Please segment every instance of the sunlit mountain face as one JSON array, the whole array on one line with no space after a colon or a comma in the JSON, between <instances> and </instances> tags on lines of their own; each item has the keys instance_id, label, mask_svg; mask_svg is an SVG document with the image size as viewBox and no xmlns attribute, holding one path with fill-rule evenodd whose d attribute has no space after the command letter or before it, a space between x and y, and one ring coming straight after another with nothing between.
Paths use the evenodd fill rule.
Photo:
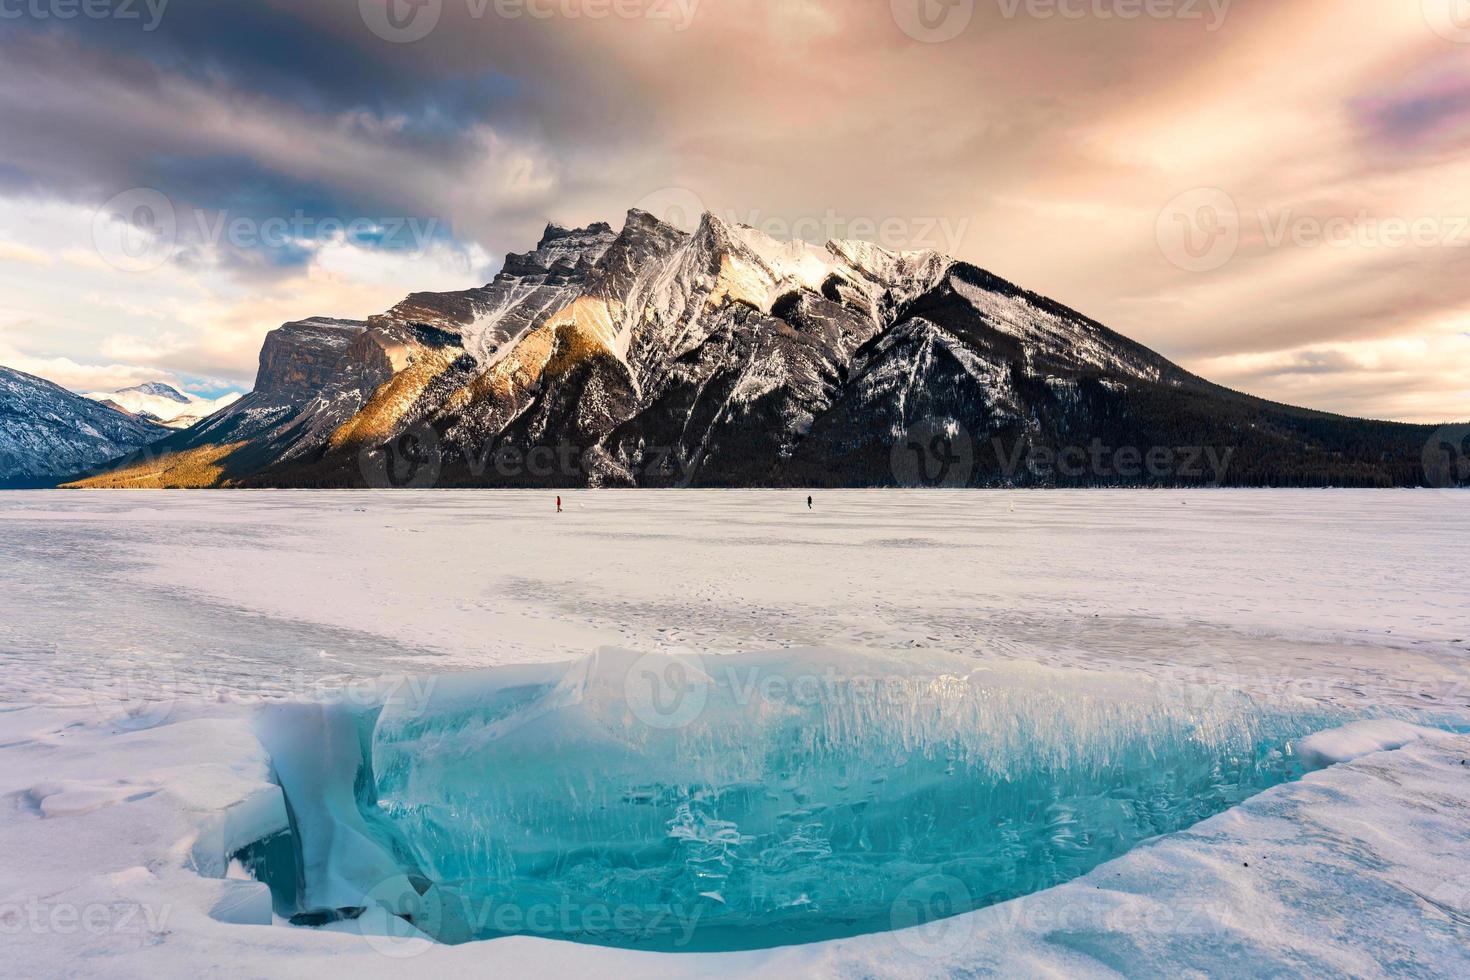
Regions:
<instances>
[{"instance_id":1,"label":"sunlit mountain face","mask_svg":"<svg viewBox=\"0 0 1470 980\"><path fill-rule=\"evenodd\" d=\"M267 335L253 392L183 432L98 468L76 482L87 487L839 487L1347 485L1351 486L1453 485L1432 450L1445 441L1453 464L1458 430L1362 421L1270 403L1212 384L1074 310L933 250L894 252L862 241L784 242L708 213L691 234L635 208L618 232L605 222L574 230L549 225L534 251L508 256L504 271L484 287L448 293L418 293L366 321L318 318L290 323Z\"/></svg>"}]
</instances>

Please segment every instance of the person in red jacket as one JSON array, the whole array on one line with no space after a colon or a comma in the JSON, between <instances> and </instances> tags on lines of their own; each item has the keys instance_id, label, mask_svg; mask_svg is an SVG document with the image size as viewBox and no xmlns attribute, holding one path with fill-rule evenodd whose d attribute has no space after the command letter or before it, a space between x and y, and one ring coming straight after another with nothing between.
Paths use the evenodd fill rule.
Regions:
<instances>
[{"instance_id":1,"label":"person in red jacket","mask_svg":"<svg viewBox=\"0 0 1470 980\"><path fill-rule=\"evenodd\" d=\"M562 502L562 498L558 495L556 499L556 513L563 513Z\"/></svg>"}]
</instances>

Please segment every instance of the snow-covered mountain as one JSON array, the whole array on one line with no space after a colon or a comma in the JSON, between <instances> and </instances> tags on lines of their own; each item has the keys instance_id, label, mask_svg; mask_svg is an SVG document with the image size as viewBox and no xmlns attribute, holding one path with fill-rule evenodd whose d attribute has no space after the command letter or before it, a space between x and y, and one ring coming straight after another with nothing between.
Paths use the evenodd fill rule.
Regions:
<instances>
[{"instance_id":1,"label":"snow-covered mountain","mask_svg":"<svg viewBox=\"0 0 1470 980\"><path fill-rule=\"evenodd\" d=\"M113 392L94 392L84 396L146 420L156 422L174 429L186 429L239 399L240 395L231 393L216 399L206 399L191 393L182 392L165 383L151 382Z\"/></svg>"},{"instance_id":2,"label":"snow-covered mountain","mask_svg":"<svg viewBox=\"0 0 1470 980\"><path fill-rule=\"evenodd\" d=\"M46 380L0 366L0 486L43 485L101 464L168 436L168 430L144 419L133 417L73 393Z\"/></svg>"},{"instance_id":3,"label":"snow-covered mountain","mask_svg":"<svg viewBox=\"0 0 1470 980\"><path fill-rule=\"evenodd\" d=\"M1212 385L1074 310L935 251L892 252L864 242L787 243L709 215L689 234L635 209L619 232L601 223L577 230L550 225L534 251L509 257L493 283L458 293L419 293L364 323L318 318L285 325L266 338L255 392L167 442L168 462L126 460L112 484L307 486L399 485L526 486L788 486L983 485L1269 483L1416 485L1429 428L1355 420L1271 403ZM1074 472L1031 463L1094 447L1140 454L1166 449L1176 468L1160 473L1118 472L1115 455Z\"/></svg>"}]
</instances>

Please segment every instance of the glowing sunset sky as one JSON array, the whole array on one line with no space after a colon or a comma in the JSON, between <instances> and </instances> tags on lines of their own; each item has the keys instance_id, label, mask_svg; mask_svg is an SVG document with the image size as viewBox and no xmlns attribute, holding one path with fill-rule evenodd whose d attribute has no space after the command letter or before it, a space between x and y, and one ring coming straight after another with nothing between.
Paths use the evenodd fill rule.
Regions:
<instances>
[{"instance_id":1,"label":"glowing sunset sky","mask_svg":"<svg viewBox=\"0 0 1470 980\"><path fill-rule=\"evenodd\" d=\"M59 19L56 0L3 0L0 34L0 363L85 391L165 379L207 394L250 387L263 334L287 319L380 313L410 290L462 288L489 280L506 251L530 248L545 223L620 222L637 203L671 216L700 207L773 230L939 248L1083 311L1212 380L1271 398L1354 415L1431 422L1470 418L1470 21L1456 22L1457 0L461 0L376 0L138 0L135 17ZM174 218L148 262L117 253L113 212L132 210L142 187L162 194Z\"/></svg>"}]
</instances>

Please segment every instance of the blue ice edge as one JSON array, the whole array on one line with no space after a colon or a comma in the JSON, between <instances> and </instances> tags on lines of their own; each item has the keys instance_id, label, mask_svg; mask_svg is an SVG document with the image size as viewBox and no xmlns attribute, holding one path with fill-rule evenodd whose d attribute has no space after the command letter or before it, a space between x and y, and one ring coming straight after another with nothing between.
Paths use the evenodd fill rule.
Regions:
<instances>
[{"instance_id":1,"label":"blue ice edge","mask_svg":"<svg viewBox=\"0 0 1470 980\"><path fill-rule=\"evenodd\" d=\"M1224 683L1178 683L1127 673L814 650L717 657L651 655L605 650L575 664L506 668L457 677L415 678L334 702L264 708L256 724L286 798L291 831L242 851L244 864L271 886L277 912L304 926L361 918L450 944L522 934L654 952L719 952L816 942L921 925L1065 883L1153 837L1187 828L1308 770L1295 745L1304 737L1378 715L1298 700L1258 700Z\"/></svg>"}]
</instances>

